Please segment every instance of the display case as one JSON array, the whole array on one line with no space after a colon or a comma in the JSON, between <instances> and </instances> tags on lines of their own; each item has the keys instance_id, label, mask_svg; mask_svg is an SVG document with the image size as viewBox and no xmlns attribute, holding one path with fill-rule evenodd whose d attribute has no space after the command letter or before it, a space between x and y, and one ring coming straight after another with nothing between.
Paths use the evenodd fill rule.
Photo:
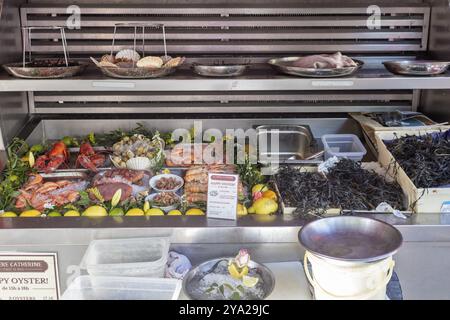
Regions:
<instances>
[{"instance_id":1,"label":"display case","mask_svg":"<svg viewBox=\"0 0 450 320\"><path fill-rule=\"evenodd\" d=\"M356 112L420 111L436 123L450 121L450 76L448 72L434 76L395 75L384 68L382 61L397 60L450 59L448 25L450 10L446 1L401 0L396 2L380 0L374 8L372 1L286 1L227 1L204 0L194 1L89 1L0 0L0 64L18 62L29 55L43 59L61 57L61 34L57 29L39 28L66 26L65 35L70 58L88 64L85 71L75 76L61 79L21 79L0 71L0 167L5 168L7 147L16 136L32 145L44 141L53 141L65 136L84 136L90 133L101 134L116 129L130 130L140 123L153 130L169 132L178 128L190 129L196 121L201 121L203 129L247 129L265 125L308 125L317 144L324 134L354 134L364 141L360 124L348 114ZM247 247L261 263L299 261L304 251L297 239L298 229L315 217L283 215L262 216L249 215L232 222L192 216L72 218L4 218L0 220L0 251L58 252L61 288L65 289L90 241L97 239L137 238L145 236L170 236L173 250L189 255L195 264L209 258L233 255L239 248ZM446 213L430 212L402 219L388 214L365 214L397 226L402 233L405 243L397 255L397 272L403 287L404 298L450 298L450 283L444 272L450 267L450 221ZM110 53L116 23L164 24L167 53L173 57L184 56L186 61L175 72L165 77L150 79L114 79L106 76L88 59ZM319 53L333 53L338 51L363 62L363 67L352 75L338 78L307 78L282 74L266 63L271 58ZM147 55L164 55L160 30L151 29L142 35L133 28L122 28L115 36L115 50L127 49L144 39ZM248 64L249 68L241 76L208 78L195 74L191 68L194 63L215 64ZM368 151L363 161L377 161L376 150L366 145ZM22 30L24 26L37 28L31 34ZM427 267L427 275L416 275Z\"/></svg>"}]
</instances>

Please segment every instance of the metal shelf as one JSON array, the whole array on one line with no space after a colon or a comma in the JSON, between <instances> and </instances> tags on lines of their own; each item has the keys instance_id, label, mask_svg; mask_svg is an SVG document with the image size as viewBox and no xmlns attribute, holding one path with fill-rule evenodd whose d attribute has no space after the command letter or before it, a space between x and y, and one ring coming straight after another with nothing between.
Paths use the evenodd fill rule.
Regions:
<instances>
[{"instance_id":1,"label":"metal shelf","mask_svg":"<svg viewBox=\"0 0 450 320\"><path fill-rule=\"evenodd\" d=\"M383 69L362 69L354 76L342 78L319 78L313 79L282 75L270 69L264 68L250 69L248 73L244 76L233 78L208 78L197 76L189 70L179 70L174 74L164 78L150 79L114 79L103 76L98 70L89 67L84 74L73 78L37 80L31 79L16 79L3 72L0 75L0 91L5 92L38 91L143 91L256 91L278 90L280 91L301 90L390 90L413 89L450 89L450 72L441 76L427 77L405 76L396 76Z\"/></svg>"}]
</instances>

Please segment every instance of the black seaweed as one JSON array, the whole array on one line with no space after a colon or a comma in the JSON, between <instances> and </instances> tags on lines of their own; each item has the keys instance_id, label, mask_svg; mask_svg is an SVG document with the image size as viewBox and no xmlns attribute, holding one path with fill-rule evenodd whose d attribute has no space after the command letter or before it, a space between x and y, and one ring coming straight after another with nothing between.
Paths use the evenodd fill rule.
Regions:
<instances>
[{"instance_id":1,"label":"black seaweed","mask_svg":"<svg viewBox=\"0 0 450 320\"><path fill-rule=\"evenodd\" d=\"M395 182L388 182L384 177L373 171L366 170L362 168L360 163L345 159L341 159L329 172L326 176L317 172L300 172L299 167L286 166L282 166L275 177L284 204L290 207L296 207L295 214L310 214L321 215L331 208L338 208L342 210L373 210L382 202L386 202L396 209L405 210L403 193L400 186Z\"/></svg>"},{"instance_id":2,"label":"black seaweed","mask_svg":"<svg viewBox=\"0 0 450 320\"><path fill-rule=\"evenodd\" d=\"M385 141L387 148L392 154L394 158L400 165L416 187L421 188L441 187L450 184L450 129L445 132L437 132L419 136L409 135L389 141Z\"/></svg>"}]
</instances>

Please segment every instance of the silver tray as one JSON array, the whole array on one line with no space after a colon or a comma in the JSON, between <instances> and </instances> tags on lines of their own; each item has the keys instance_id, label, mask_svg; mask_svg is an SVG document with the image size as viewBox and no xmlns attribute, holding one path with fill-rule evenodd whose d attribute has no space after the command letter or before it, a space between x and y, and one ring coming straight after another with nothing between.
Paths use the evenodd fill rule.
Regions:
<instances>
[{"instance_id":1,"label":"silver tray","mask_svg":"<svg viewBox=\"0 0 450 320\"><path fill-rule=\"evenodd\" d=\"M308 251L321 257L351 262L371 262L380 260L388 257L392 255L398 250L402 243L402 235L396 228L384 222L370 218L350 216L338 216L319 219L309 223L302 227L298 235L300 244Z\"/></svg>"},{"instance_id":2,"label":"silver tray","mask_svg":"<svg viewBox=\"0 0 450 320\"><path fill-rule=\"evenodd\" d=\"M450 62L438 61L416 60L402 60L398 61L387 61L383 62L383 63L387 70L395 74L406 75L421 75L425 76L434 75L440 74L446 72L449 66Z\"/></svg>"},{"instance_id":3,"label":"silver tray","mask_svg":"<svg viewBox=\"0 0 450 320\"><path fill-rule=\"evenodd\" d=\"M108 67L99 67L102 72L107 76L115 78L138 79L151 78L155 78L167 76L173 73L177 69L176 67L168 68L157 68L159 69L153 68L130 68Z\"/></svg>"},{"instance_id":4,"label":"silver tray","mask_svg":"<svg viewBox=\"0 0 450 320\"><path fill-rule=\"evenodd\" d=\"M208 65L192 64L192 70L199 75L209 77L231 77L238 76L242 75L249 66L245 64L225 65L227 64L219 65Z\"/></svg>"},{"instance_id":5,"label":"silver tray","mask_svg":"<svg viewBox=\"0 0 450 320\"><path fill-rule=\"evenodd\" d=\"M33 79L50 79L70 77L80 73L87 67L87 64L81 63L75 66L61 67L27 67L27 62L24 68L22 62L18 63L5 64L3 67L10 75L20 78Z\"/></svg>"},{"instance_id":6,"label":"silver tray","mask_svg":"<svg viewBox=\"0 0 450 320\"><path fill-rule=\"evenodd\" d=\"M192 300L211 300L211 297L207 295L199 295L194 292L194 290L198 285L198 281L202 274L209 271L213 268L215 264L222 260L229 260L234 258L232 257L223 257L220 258L209 260L197 266L189 271L186 275L183 280L183 290L187 297ZM268 268L263 265L251 260L248 265L249 269L256 269L257 274L260 276L264 284L263 290L264 292L264 299L268 297L272 292L274 288L275 284L275 278L272 272Z\"/></svg>"},{"instance_id":7,"label":"silver tray","mask_svg":"<svg viewBox=\"0 0 450 320\"><path fill-rule=\"evenodd\" d=\"M84 172L74 171L54 171L56 172L48 173L39 173L44 179L49 181L62 180L79 180L77 179L84 180L88 180L88 174Z\"/></svg>"},{"instance_id":8,"label":"silver tray","mask_svg":"<svg viewBox=\"0 0 450 320\"><path fill-rule=\"evenodd\" d=\"M174 67L149 68L141 67L124 68L118 67L109 67L101 66L95 59L91 58L91 59L96 65L105 75L113 78L136 79L157 78L167 76L171 74L176 71L178 67L182 65L185 59L183 58L178 66Z\"/></svg>"},{"instance_id":9,"label":"silver tray","mask_svg":"<svg viewBox=\"0 0 450 320\"><path fill-rule=\"evenodd\" d=\"M354 67L332 68L303 68L290 65L295 61L302 57L285 57L283 58L275 58L268 61L268 63L277 70L281 72L286 74L304 77L320 78L331 77L339 77L351 75L361 68L364 64L364 62L359 60L353 59L358 65Z\"/></svg>"}]
</instances>

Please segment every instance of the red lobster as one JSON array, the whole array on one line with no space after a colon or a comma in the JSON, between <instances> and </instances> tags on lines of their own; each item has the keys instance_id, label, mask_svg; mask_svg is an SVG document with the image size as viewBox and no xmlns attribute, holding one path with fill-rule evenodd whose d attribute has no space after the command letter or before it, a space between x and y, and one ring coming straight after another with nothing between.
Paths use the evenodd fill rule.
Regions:
<instances>
[{"instance_id":1,"label":"red lobster","mask_svg":"<svg viewBox=\"0 0 450 320\"><path fill-rule=\"evenodd\" d=\"M81 165L81 166L94 172L98 172L98 167L102 166L105 163L106 159L105 155L100 153L96 153L95 151L89 142L83 142L80 146L79 154L76 160L76 166Z\"/></svg>"},{"instance_id":2,"label":"red lobster","mask_svg":"<svg viewBox=\"0 0 450 320\"><path fill-rule=\"evenodd\" d=\"M54 171L58 168L64 163L68 164L67 163L69 157L69 153L66 146L61 140L55 143L50 151L43 155L39 156L36 160L34 167L40 171L44 171L45 173L49 173Z\"/></svg>"}]
</instances>

